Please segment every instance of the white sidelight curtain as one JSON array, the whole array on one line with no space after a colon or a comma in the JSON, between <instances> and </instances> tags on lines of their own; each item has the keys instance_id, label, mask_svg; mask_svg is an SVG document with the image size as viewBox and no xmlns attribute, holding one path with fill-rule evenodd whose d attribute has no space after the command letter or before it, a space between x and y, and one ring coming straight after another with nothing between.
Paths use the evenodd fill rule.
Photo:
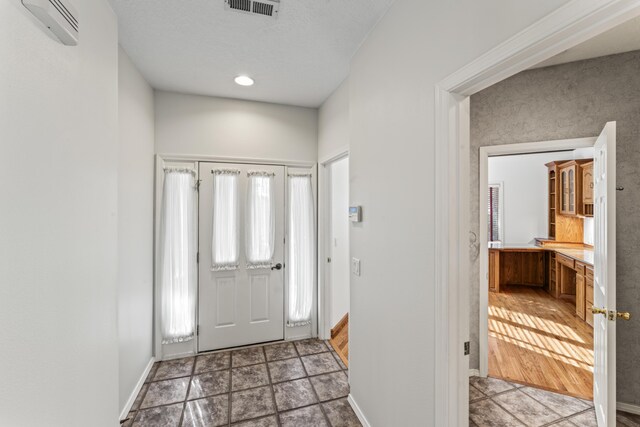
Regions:
<instances>
[{"instance_id":1,"label":"white sidelight curtain","mask_svg":"<svg viewBox=\"0 0 640 427\"><path fill-rule=\"evenodd\" d=\"M248 184L245 219L245 249L248 269L270 268L273 260L275 244L275 210L274 173L252 171L248 173Z\"/></svg>"},{"instance_id":2,"label":"white sidelight curtain","mask_svg":"<svg viewBox=\"0 0 640 427\"><path fill-rule=\"evenodd\" d=\"M237 270L239 263L239 209L238 180L240 171L228 169L212 170L213 176L213 218L212 241L212 271Z\"/></svg>"},{"instance_id":3,"label":"white sidelight curtain","mask_svg":"<svg viewBox=\"0 0 640 427\"><path fill-rule=\"evenodd\" d=\"M315 270L315 229L314 206L311 175L289 175L289 246L288 287L289 291L288 318L288 326L298 326L311 323Z\"/></svg>"},{"instance_id":4,"label":"white sidelight curtain","mask_svg":"<svg viewBox=\"0 0 640 427\"><path fill-rule=\"evenodd\" d=\"M191 170L179 169L165 169L161 217L160 240L160 278L162 343L167 344L192 340L195 334L195 318L197 271L196 201L195 172Z\"/></svg>"}]
</instances>

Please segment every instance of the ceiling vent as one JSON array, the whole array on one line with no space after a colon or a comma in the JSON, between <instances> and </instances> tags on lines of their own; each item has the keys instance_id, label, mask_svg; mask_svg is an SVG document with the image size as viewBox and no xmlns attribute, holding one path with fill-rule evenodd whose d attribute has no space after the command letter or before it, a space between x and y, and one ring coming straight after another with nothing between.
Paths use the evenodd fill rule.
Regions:
<instances>
[{"instance_id":1,"label":"ceiling vent","mask_svg":"<svg viewBox=\"0 0 640 427\"><path fill-rule=\"evenodd\" d=\"M22 4L37 18L65 45L74 46L78 44L78 32L79 28L78 17L76 10L67 0L22 0Z\"/></svg>"},{"instance_id":2,"label":"ceiling vent","mask_svg":"<svg viewBox=\"0 0 640 427\"><path fill-rule=\"evenodd\" d=\"M278 14L280 4L280 0L225 0L226 8L229 9L245 13L258 15L276 18Z\"/></svg>"}]
</instances>

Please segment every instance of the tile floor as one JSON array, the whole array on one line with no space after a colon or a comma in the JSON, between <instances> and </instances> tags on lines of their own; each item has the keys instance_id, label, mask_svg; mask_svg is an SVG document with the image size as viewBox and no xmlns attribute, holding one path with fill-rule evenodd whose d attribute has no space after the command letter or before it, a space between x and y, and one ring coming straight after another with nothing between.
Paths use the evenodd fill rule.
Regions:
<instances>
[{"instance_id":1,"label":"tile floor","mask_svg":"<svg viewBox=\"0 0 640 427\"><path fill-rule=\"evenodd\" d=\"M281 343L224 352L203 354L199 356L156 363L137 398L127 419L122 425L128 427L181 427L227 426L250 427L357 427L361 425L346 399L349 392L347 369L327 342L317 340L306 340L294 342Z\"/></svg>"},{"instance_id":2,"label":"tile floor","mask_svg":"<svg viewBox=\"0 0 640 427\"><path fill-rule=\"evenodd\" d=\"M592 402L504 381L499 379L489 378L471 377L470 382L469 399L470 397L469 423L471 427L519 426L536 427L543 426L566 427L597 427L593 406ZM618 412L617 417L617 426L640 427L640 416Z\"/></svg>"}]
</instances>

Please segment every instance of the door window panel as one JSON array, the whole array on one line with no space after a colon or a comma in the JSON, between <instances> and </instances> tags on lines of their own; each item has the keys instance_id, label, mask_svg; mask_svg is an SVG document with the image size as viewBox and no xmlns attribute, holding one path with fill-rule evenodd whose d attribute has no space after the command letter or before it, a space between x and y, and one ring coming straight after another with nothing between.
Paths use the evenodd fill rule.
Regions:
<instances>
[{"instance_id":1,"label":"door window panel","mask_svg":"<svg viewBox=\"0 0 640 427\"><path fill-rule=\"evenodd\" d=\"M289 293L288 326L298 326L311 323L315 269L315 225L313 195L310 175L289 175L289 235L288 239L289 251L288 281Z\"/></svg>"},{"instance_id":2,"label":"door window panel","mask_svg":"<svg viewBox=\"0 0 640 427\"><path fill-rule=\"evenodd\" d=\"M160 308L162 343L168 344L193 340L195 332L195 319L197 268L196 263L197 242L196 227L197 216L196 209L195 174L192 170L174 169L165 169L161 213L161 220L159 240L160 252L160 288L161 304Z\"/></svg>"},{"instance_id":3,"label":"door window panel","mask_svg":"<svg viewBox=\"0 0 640 427\"><path fill-rule=\"evenodd\" d=\"M247 263L247 268L251 269L270 268L273 260L275 245L275 216L274 173L255 171L249 171L248 176L248 183L245 222L246 239L245 244L245 252Z\"/></svg>"},{"instance_id":4,"label":"door window panel","mask_svg":"<svg viewBox=\"0 0 640 427\"><path fill-rule=\"evenodd\" d=\"M213 185L213 220L212 243L212 271L237 270L239 262L239 227L238 178L241 171L229 169L217 169L212 171L214 176Z\"/></svg>"}]
</instances>

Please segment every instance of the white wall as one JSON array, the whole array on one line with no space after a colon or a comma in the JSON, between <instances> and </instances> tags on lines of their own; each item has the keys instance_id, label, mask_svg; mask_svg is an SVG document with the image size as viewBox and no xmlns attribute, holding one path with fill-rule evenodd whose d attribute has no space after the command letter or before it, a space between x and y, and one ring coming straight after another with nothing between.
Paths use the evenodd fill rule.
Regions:
<instances>
[{"instance_id":1,"label":"white wall","mask_svg":"<svg viewBox=\"0 0 640 427\"><path fill-rule=\"evenodd\" d=\"M347 78L325 102L319 109L318 144L318 160L322 162L349 150L349 84Z\"/></svg>"},{"instance_id":2,"label":"white wall","mask_svg":"<svg viewBox=\"0 0 640 427\"><path fill-rule=\"evenodd\" d=\"M231 99L181 94L157 91L155 95L156 143L156 154L189 154L299 161L315 162L317 158L318 109L314 109Z\"/></svg>"},{"instance_id":3,"label":"white wall","mask_svg":"<svg viewBox=\"0 0 640 427\"><path fill-rule=\"evenodd\" d=\"M154 112L153 91L136 68L124 50L119 48L119 132L118 183L118 322L119 344L119 407L121 412L126 406L152 356L153 342L153 226L154 152Z\"/></svg>"},{"instance_id":4,"label":"white wall","mask_svg":"<svg viewBox=\"0 0 640 427\"><path fill-rule=\"evenodd\" d=\"M155 153L160 154L174 154L269 160L292 162L317 162L318 150L318 110L315 109L241 100L155 91L154 95L155 119ZM157 357L170 358L190 354L193 350L193 342L160 345Z\"/></svg>"},{"instance_id":5,"label":"white wall","mask_svg":"<svg viewBox=\"0 0 640 427\"><path fill-rule=\"evenodd\" d=\"M571 151L550 153L542 153L510 156L490 157L488 161L488 178L489 184L503 183L503 216L504 220L503 243L530 243L537 237L548 237L548 209L547 168L543 165L552 161L593 158L594 152L593 147ZM584 218L584 243L594 245L594 223L592 218Z\"/></svg>"},{"instance_id":6,"label":"white wall","mask_svg":"<svg viewBox=\"0 0 640 427\"><path fill-rule=\"evenodd\" d=\"M351 278L350 337L350 380L352 396L372 426L408 425L415 426L434 426L434 378L435 336L433 314L435 310L434 269L437 248L433 246L435 217L434 182L434 85L443 78L566 2L554 0L531 2L514 2L506 0L440 2L419 0L397 0L386 15L368 37L352 61L349 82L350 167L351 203L363 206L364 221L351 229L351 255L361 259L362 276Z\"/></svg>"},{"instance_id":7,"label":"white wall","mask_svg":"<svg viewBox=\"0 0 640 427\"><path fill-rule=\"evenodd\" d=\"M545 164L557 160L569 160L574 158L574 153L570 151L562 152L493 157L488 158L488 178L489 184L503 183L503 221L504 227L502 241L506 243L532 243L536 237L548 238L548 170Z\"/></svg>"},{"instance_id":8,"label":"white wall","mask_svg":"<svg viewBox=\"0 0 640 427\"><path fill-rule=\"evenodd\" d=\"M117 281L118 59L116 18L106 0L75 1L81 23L80 45L76 47L66 47L49 37L18 0L0 1L0 156L3 160L0 175L0 328L2 379L0 390L0 423L4 426L118 426L118 348L116 315Z\"/></svg>"},{"instance_id":9,"label":"white wall","mask_svg":"<svg viewBox=\"0 0 640 427\"><path fill-rule=\"evenodd\" d=\"M348 216L349 200L349 158L344 158L331 164L331 233L330 250L331 264L330 315L330 321L331 327L335 326L349 310L349 292L350 270L349 241L349 228L350 224Z\"/></svg>"}]
</instances>

